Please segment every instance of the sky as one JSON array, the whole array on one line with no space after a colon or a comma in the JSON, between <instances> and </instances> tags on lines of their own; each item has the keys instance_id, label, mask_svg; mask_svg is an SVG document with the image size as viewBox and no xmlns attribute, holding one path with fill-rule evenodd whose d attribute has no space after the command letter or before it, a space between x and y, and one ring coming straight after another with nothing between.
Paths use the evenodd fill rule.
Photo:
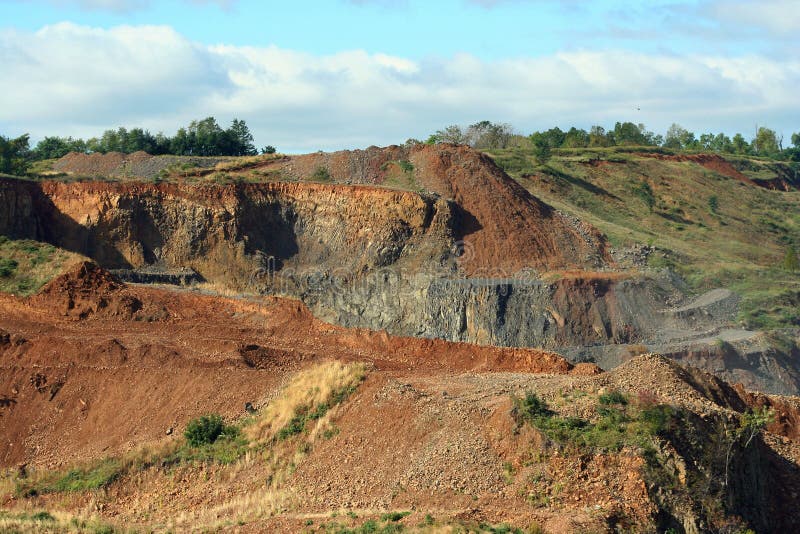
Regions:
<instances>
[{"instance_id":1,"label":"sky","mask_svg":"<svg viewBox=\"0 0 800 534\"><path fill-rule=\"evenodd\" d=\"M428 135L451 124L467 125L483 120L510 123L520 134L553 127L612 127L616 121L633 121L661 134L674 122L696 132L742 132L750 139L758 125L772 127L787 140L800 129L800 0L426 0L296 0L283 2L239 0L0 0L0 135L13 137L29 132L34 142L47 135L91 137L118 126L139 127L169 135L192 120L213 116L225 127L234 117L246 120L259 146L272 145L288 153L388 145Z\"/></svg>"}]
</instances>

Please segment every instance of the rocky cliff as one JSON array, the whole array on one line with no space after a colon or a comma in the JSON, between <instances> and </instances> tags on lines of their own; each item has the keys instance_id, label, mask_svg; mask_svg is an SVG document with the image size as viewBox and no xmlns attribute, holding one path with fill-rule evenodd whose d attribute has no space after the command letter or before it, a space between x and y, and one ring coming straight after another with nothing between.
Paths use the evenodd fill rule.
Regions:
<instances>
[{"instance_id":1,"label":"rocky cliff","mask_svg":"<svg viewBox=\"0 0 800 534\"><path fill-rule=\"evenodd\" d=\"M520 187L486 157L463 146L412 146L299 156L267 161L257 170L264 176L280 177L279 181L248 183L61 182L0 179L0 234L46 241L89 257L106 268L149 273L144 279L184 270L220 289L299 297L322 319L345 326L387 330L391 333L504 346L559 348L574 360L592 359L609 368L663 341L663 330L694 330L711 326L701 317L662 312L680 296L673 278L623 275L605 269L611 263L604 238L589 225L561 214ZM782 373L792 379L781 385L759 376L761 365L735 376L753 387L782 392L795 390L800 374ZM718 366L711 358L706 368Z\"/></svg>"},{"instance_id":2,"label":"rocky cliff","mask_svg":"<svg viewBox=\"0 0 800 534\"><path fill-rule=\"evenodd\" d=\"M566 284L541 282L535 273L551 269L595 268L608 261L604 239L588 226L565 217L526 192L485 157L464 147L394 147L384 150L304 156L278 162L300 182L289 182L182 185L178 184L83 182L71 183L4 180L0 184L0 202L9 207L0 219L0 234L46 241L89 257L111 269L190 268L207 281L220 287L300 296L322 317L345 325L385 329L393 332L500 345L541 346L635 337L635 327L622 326L633 314L615 308L613 282L600 280L575 285L579 303L558 296ZM324 167L333 180L378 183L391 179L399 160L421 185L418 192L371 185L302 183L313 170ZM566 321L576 304L592 312L578 324Z\"/></svg>"}]
</instances>

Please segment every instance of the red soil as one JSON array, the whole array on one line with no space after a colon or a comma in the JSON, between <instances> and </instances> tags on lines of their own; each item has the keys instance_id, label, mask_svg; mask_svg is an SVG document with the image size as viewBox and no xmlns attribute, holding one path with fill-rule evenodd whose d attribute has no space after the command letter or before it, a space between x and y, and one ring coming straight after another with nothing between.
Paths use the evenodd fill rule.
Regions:
<instances>
[{"instance_id":1,"label":"red soil","mask_svg":"<svg viewBox=\"0 0 800 534\"><path fill-rule=\"evenodd\" d=\"M261 403L265 394L276 390L286 375L314 361L334 359L371 362L377 370L415 374L508 371L568 374L574 367L555 353L539 350L486 347L426 339L394 337L384 333L335 327L315 319L301 302L278 298L243 300L120 284L111 275L85 262L47 286L41 294L26 300L0 294L0 465L7 466L27 462L57 465L78 459L125 451L140 443L160 439L170 428L175 429L212 408L227 417L240 416L245 402ZM575 371L582 375L598 372L583 366Z\"/></svg>"}]
</instances>

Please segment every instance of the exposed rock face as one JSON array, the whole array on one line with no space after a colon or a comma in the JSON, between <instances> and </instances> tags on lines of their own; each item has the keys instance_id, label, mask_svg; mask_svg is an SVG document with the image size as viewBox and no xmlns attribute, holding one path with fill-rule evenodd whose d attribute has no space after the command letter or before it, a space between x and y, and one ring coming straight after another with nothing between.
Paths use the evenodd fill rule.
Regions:
<instances>
[{"instance_id":1,"label":"exposed rock face","mask_svg":"<svg viewBox=\"0 0 800 534\"><path fill-rule=\"evenodd\" d=\"M645 350L660 350L715 371L720 359L694 357L682 349L676 352L661 335L663 329L688 330L708 329L736 303L726 296L709 304L663 312L677 288L671 279L628 279L595 270L611 263L604 238L592 227L556 211L528 193L486 157L464 146L411 146L291 157L265 163L259 172L289 180L269 183L201 184L0 181L0 234L42 240L90 257L104 268L149 273L187 272L222 288L300 297L318 317L345 326L385 329L391 333L504 346L557 348L576 361L592 359L608 369ZM775 372L792 366L768 356L765 361L728 376L753 388L790 393L800 386L800 374ZM307 182L322 168L333 183ZM769 376L789 377L779 384ZM557 271L544 282L540 274ZM639 351L627 347L648 344Z\"/></svg>"},{"instance_id":2,"label":"exposed rock face","mask_svg":"<svg viewBox=\"0 0 800 534\"><path fill-rule=\"evenodd\" d=\"M563 297L563 284L546 284L536 279L535 271L598 267L608 260L604 239L590 227L562 215L529 194L483 155L464 147L435 147L419 146L303 156L278 162L284 173L301 181L322 165L338 180L378 184L393 176L392 162L411 161L414 179L427 193L420 193L361 185L275 182L258 184L200 185L83 182L76 183L0 181L0 202L11 207L0 219L0 233L46 241L89 256L104 268L125 269L159 266L165 269L193 268L204 280L222 286L299 296L322 317L345 325L384 329L392 332L508 346L544 346L631 337L626 328L627 312L617 313L612 283L597 280L575 289L583 298ZM594 312L579 324L564 321L576 304Z\"/></svg>"},{"instance_id":3,"label":"exposed rock face","mask_svg":"<svg viewBox=\"0 0 800 534\"><path fill-rule=\"evenodd\" d=\"M311 306L318 316L343 325L387 330L393 333L506 346L555 346L632 341L647 332L646 317L658 300L633 280L620 282L599 276L589 279L569 277L550 283L539 280L533 269L574 267L580 256L568 251L569 263L559 263L549 252L503 255L509 241L499 242L491 255L472 253L477 247L458 248L464 209L456 202L428 195L370 187L295 183L183 186L165 184L45 183L3 181L0 195L14 196L26 209L0 229L2 233L44 240L91 257L103 267L121 269L159 265L166 269L191 268L211 283L241 289L298 296ZM553 212L531 197L524 205L547 211L523 228L541 243L564 241L573 250L594 250L593 264L603 257L603 251L570 230L560 234L543 226L564 222ZM492 227L481 240L500 239ZM481 220L502 217L489 209ZM489 271L488 261L497 256L497 267ZM495 276L488 278L472 276L484 272Z\"/></svg>"}]
</instances>

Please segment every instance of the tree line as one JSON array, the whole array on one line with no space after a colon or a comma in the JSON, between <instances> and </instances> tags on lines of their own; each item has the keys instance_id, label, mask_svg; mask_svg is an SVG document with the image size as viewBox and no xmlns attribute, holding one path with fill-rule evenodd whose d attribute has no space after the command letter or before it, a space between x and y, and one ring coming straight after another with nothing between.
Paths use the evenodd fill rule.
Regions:
<instances>
[{"instance_id":1,"label":"tree line","mask_svg":"<svg viewBox=\"0 0 800 534\"><path fill-rule=\"evenodd\" d=\"M40 141L32 151L34 159L45 159L58 158L70 152L93 153L102 153L115 152L130 153L144 151L154 155L209 156L241 156L254 155L258 153L254 145L254 139L245 121L234 118L229 128L223 129L213 116L200 120L194 120L186 127L181 127L171 138L160 132L154 135L147 130L140 128L129 129L122 127L105 131L101 136L86 140L69 137L46 137Z\"/></svg>"},{"instance_id":2,"label":"tree line","mask_svg":"<svg viewBox=\"0 0 800 534\"><path fill-rule=\"evenodd\" d=\"M228 128L222 128L213 116L200 120L194 120L186 127L179 128L175 135L170 137L160 132L155 135L142 128L127 128L123 127L107 130L99 137L94 137L87 140L70 137L46 136L31 149L29 134L14 138L8 138L0 135L0 173L13 174L24 174L27 167L32 161L59 158L71 152L88 153L101 153L116 152L129 153L144 151L154 155L205 156L244 156L255 155L259 153L254 144L253 136L244 120L234 119ZM276 149L270 145L261 149L261 153L274 153Z\"/></svg>"},{"instance_id":3,"label":"tree line","mask_svg":"<svg viewBox=\"0 0 800 534\"><path fill-rule=\"evenodd\" d=\"M546 156L551 149L623 146L642 146L661 147L680 151L713 152L741 155L752 155L781 160L800 161L800 133L794 133L791 137L791 145L784 147L784 140L775 130L765 127L758 128L754 137L748 141L740 132L731 137L723 133L703 133L698 136L677 124L671 125L664 136L647 130L644 124L635 124L631 122L617 122L611 130L598 125L586 130L573 127L566 131L556 127L546 130L534 132L526 136L515 133L509 124L482 121L464 128L457 125L452 125L436 132L428 138L427 143L448 143L463 144L486 150L519 147L532 148Z\"/></svg>"}]
</instances>

